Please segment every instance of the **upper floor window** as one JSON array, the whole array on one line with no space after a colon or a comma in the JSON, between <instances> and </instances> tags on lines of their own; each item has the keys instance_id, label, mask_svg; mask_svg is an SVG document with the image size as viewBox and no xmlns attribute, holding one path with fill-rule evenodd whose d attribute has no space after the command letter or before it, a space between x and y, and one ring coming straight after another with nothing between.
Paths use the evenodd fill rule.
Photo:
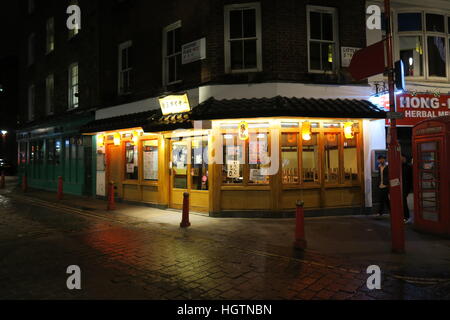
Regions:
<instances>
[{"instance_id":1,"label":"upper floor window","mask_svg":"<svg viewBox=\"0 0 450 320\"><path fill-rule=\"evenodd\" d=\"M131 92L132 86L132 42L128 41L123 43L119 46L119 72L118 76L119 76L118 90L120 95L126 94Z\"/></svg>"},{"instance_id":2,"label":"upper floor window","mask_svg":"<svg viewBox=\"0 0 450 320\"><path fill-rule=\"evenodd\" d=\"M313 6L307 6L307 13L308 39L308 57L309 72L331 72L337 69L338 30L337 10L333 8Z\"/></svg>"},{"instance_id":3,"label":"upper floor window","mask_svg":"<svg viewBox=\"0 0 450 320\"><path fill-rule=\"evenodd\" d=\"M35 59L35 35L34 33L30 35L28 39L28 65L32 65L34 63Z\"/></svg>"},{"instance_id":4,"label":"upper floor window","mask_svg":"<svg viewBox=\"0 0 450 320\"><path fill-rule=\"evenodd\" d=\"M442 14L421 12L401 12L397 14L397 26L399 57L403 62L405 66L405 76L410 77L433 79L434 78L447 78L448 74L449 56L448 52L449 34L448 17Z\"/></svg>"},{"instance_id":5,"label":"upper floor window","mask_svg":"<svg viewBox=\"0 0 450 320\"><path fill-rule=\"evenodd\" d=\"M46 111L49 115L54 113L54 76L55 75L51 74L46 78Z\"/></svg>"},{"instance_id":6,"label":"upper floor window","mask_svg":"<svg viewBox=\"0 0 450 320\"><path fill-rule=\"evenodd\" d=\"M258 72L262 71L262 47L261 24L261 10L260 3L251 3L247 4L236 4L225 6L224 15L225 13L225 72L229 73L236 72Z\"/></svg>"},{"instance_id":7,"label":"upper floor window","mask_svg":"<svg viewBox=\"0 0 450 320\"><path fill-rule=\"evenodd\" d=\"M34 85L30 85L28 89L28 119L29 121L33 121L35 117L35 87Z\"/></svg>"},{"instance_id":8,"label":"upper floor window","mask_svg":"<svg viewBox=\"0 0 450 320\"><path fill-rule=\"evenodd\" d=\"M46 52L49 53L53 51L54 49L55 43L55 39L54 18L52 17L47 20L46 27Z\"/></svg>"},{"instance_id":9,"label":"upper floor window","mask_svg":"<svg viewBox=\"0 0 450 320\"><path fill-rule=\"evenodd\" d=\"M164 28L163 35L163 79L164 85L169 85L181 82L180 74L182 45L181 44L181 20L175 23Z\"/></svg>"},{"instance_id":10,"label":"upper floor window","mask_svg":"<svg viewBox=\"0 0 450 320\"><path fill-rule=\"evenodd\" d=\"M78 108L79 104L79 70L78 65L79 64L75 63L69 67L69 109L71 109Z\"/></svg>"}]
</instances>

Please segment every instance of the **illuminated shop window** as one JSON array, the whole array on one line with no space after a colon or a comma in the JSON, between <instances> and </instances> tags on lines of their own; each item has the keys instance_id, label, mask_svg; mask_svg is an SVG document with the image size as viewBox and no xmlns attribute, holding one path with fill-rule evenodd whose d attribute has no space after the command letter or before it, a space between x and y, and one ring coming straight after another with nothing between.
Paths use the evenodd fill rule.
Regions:
<instances>
[{"instance_id":1,"label":"illuminated shop window","mask_svg":"<svg viewBox=\"0 0 450 320\"><path fill-rule=\"evenodd\" d=\"M128 180L138 180L139 176L138 175L138 147L132 143L130 142L126 142L125 145L125 179Z\"/></svg>"},{"instance_id":2,"label":"illuminated shop window","mask_svg":"<svg viewBox=\"0 0 450 320\"><path fill-rule=\"evenodd\" d=\"M282 144L281 148L282 152L282 179L284 184L297 184L299 181L299 169L298 142L298 133L282 133Z\"/></svg>"},{"instance_id":3,"label":"illuminated shop window","mask_svg":"<svg viewBox=\"0 0 450 320\"><path fill-rule=\"evenodd\" d=\"M319 146L318 142L319 134L312 134L310 140L302 140L302 183L316 183L320 181L319 176Z\"/></svg>"},{"instance_id":4,"label":"illuminated shop window","mask_svg":"<svg viewBox=\"0 0 450 320\"><path fill-rule=\"evenodd\" d=\"M326 133L325 136L324 150L325 168L325 183L335 184L339 183L340 162L339 159L339 146L340 134L332 133Z\"/></svg>"},{"instance_id":5,"label":"illuminated shop window","mask_svg":"<svg viewBox=\"0 0 450 320\"><path fill-rule=\"evenodd\" d=\"M192 146L191 155L191 190L208 190L209 183L208 160L208 137L204 136L206 137L193 138L191 142L191 148Z\"/></svg>"},{"instance_id":6,"label":"illuminated shop window","mask_svg":"<svg viewBox=\"0 0 450 320\"><path fill-rule=\"evenodd\" d=\"M269 184L269 176L267 172L270 167L269 146L268 133L253 133L255 134L250 134L248 146L249 162L249 184Z\"/></svg>"},{"instance_id":7,"label":"illuminated shop window","mask_svg":"<svg viewBox=\"0 0 450 320\"><path fill-rule=\"evenodd\" d=\"M158 157L158 140L151 140L142 142L143 158L143 173L145 181L158 181L159 168Z\"/></svg>"},{"instance_id":8,"label":"illuminated shop window","mask_svg":"<svg viewBox=\"0 0 450 320\"><path fill-rule=\"evenodd\" d=\"M188 164L189 140L183 140L177 141L175 139L172 143L172 156L173 188L178 189L188 189L188 181L187 177L188 171Z\"/></svg>"},{"instance_id":9,"label":"illuminated shop window","mask_svg":"<svg viewBox=\"0 0 450 320\"><path fill-rule=\"evenodd\" d=\"M237 134L224 134L223 137L223 157L224 161L223 170L223 182L226 184L243 184L244 180L243 173L244 169L245 149L245 141L239 140Z\"/></svg>"},{"instance_id":10,"label":"illuminated shop window","mask_svg":"<svg viewBox=\"0 0 450 320\"><path fill-rule=\"evenodd\" d=\"M357 144L357 140L356 135L351 139L344 139L344 177L345 182L354 182L358 181L358 163Z\"/></svg>"}]
</instances>

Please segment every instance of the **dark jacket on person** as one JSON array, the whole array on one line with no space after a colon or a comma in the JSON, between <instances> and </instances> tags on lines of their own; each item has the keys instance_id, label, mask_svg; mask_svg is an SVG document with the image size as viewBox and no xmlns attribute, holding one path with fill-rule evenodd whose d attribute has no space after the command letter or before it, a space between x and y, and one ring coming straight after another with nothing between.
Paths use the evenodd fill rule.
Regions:
<instances>
[{"instance_id":1,"label":"dark jacket on person","mask_svg":"<svg viewBox=\"0 0 450 320\"><path fill-rule=\"evenodd\" d=\"M402 182L403 192L404 194L408 194L412 192L413 188L413 171L412 166L408 163L403 163L402 166Z\"/></svg>"}]
</instances>

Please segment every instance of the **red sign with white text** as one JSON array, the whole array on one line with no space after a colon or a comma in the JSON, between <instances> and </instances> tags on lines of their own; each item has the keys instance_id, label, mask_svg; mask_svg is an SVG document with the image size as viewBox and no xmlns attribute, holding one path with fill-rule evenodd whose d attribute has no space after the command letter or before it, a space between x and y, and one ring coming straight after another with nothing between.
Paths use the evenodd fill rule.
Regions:
<instances>
[{"instance_id":1,"label":"red sign with white text","mask_svg":"<svg viewBox=\"0 0 450 320\"><path fill-rule=\"evenodd\" d=\"M405 118L397 120L397 125L402 126L413 126L422 121L425 120L437 117L446 116L450 116L450 95L419 94L414 94L409 93L403 94L396 95L396 111L403 114ZM385 95L379 98L379 104L387 111L389 111L389 95Z\"/></svg>"}]
</instances>

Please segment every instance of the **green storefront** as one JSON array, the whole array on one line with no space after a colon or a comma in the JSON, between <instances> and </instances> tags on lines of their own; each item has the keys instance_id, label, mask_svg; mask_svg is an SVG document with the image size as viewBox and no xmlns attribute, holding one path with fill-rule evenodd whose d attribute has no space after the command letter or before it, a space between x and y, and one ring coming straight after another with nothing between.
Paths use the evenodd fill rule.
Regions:
<instances>
[{"instance_id":1,"label":"green storefront","mask_svg":"<svg viewBox=\"0 0 450 320\"><path fill-rule=\"evenodd\" d=\"M18 130L17 136L18 140L18 149L19 175L22 182L22 177L26 174L28 187L38 189L56 192L58 184L58 177L62 176L64 183L64 193L76 195L93 195L95 188L95 169L92 161L96 149L94 137L81 135L79 128L94 119L93 114L85 114L81 115L71 115L70 117L56 118L49 121Z\"/></svg>"}]
</instances>

